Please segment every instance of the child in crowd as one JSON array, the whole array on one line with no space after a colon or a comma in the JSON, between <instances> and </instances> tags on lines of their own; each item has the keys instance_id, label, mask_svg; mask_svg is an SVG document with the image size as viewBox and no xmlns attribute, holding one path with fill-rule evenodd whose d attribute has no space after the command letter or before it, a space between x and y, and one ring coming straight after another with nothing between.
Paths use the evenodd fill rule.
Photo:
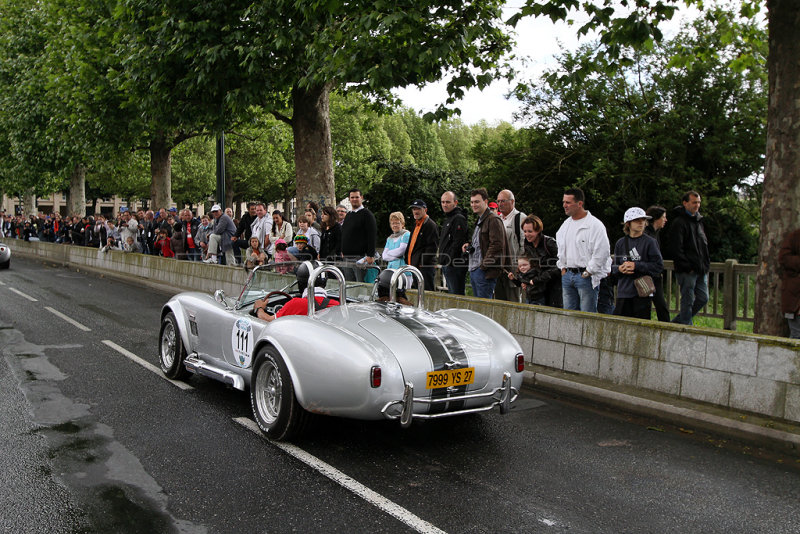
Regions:
<instances>
[{"instance_id":1,"label":"child in crowd","mask_svg":"<svg viewBox=\"0 0 800 534\"><path fill-rule=\"evenodd\" d=\"M123 243L123 252L128 252L132 253L141 252L140 246L132 236L128 236L125 243Z\"/></svg>"},{"instance_id":2,"label":"child in crowd","mask_svg":"<svg viewBox=\"0 0 800 534\"><path fill-rule=\"evenodd\" d=\"M315 248L310 245L308 237L302 233L295 236L294 243L296 248L296 252L292 253L295 260L299 261L314 260L318 259L318 254Z\"/></svg>"},{"instance_id":3,"label":"child in crowd","mask_svg":"<svg viewBox=\"0 0 800 534\"><path fill-rule=\"evenodd\" d=\"M536 275L537 274L533 268L533 261L530 257L524 256L520 256L517 261L517 268L512 277L510 277L512 282L517 286L522 288L523 292L523 298L526 303L535 304L533 296L534 291L533 280Z\"/></svg>"},{"instance_id":4,"label":"child in crowd","mask_svg":"<svg viewBox=\"0 0 800 534\"><path fill-rule=\"evenodd\" d=\"M288 251L288 247L287 242L283 239L278 239L275 243L274 262L277 263L291 262L292 258ZM291 266L287 264L284 266L277 266L274 271L285 275L291 270Z\"/></svg>"},{"instance_id":5,"label":"child in crowd","mask_svg":"<svg viewBox=\"0 0 800 534\"><path fill-rule=\"evenodd\" d=\"M158 251L160 256L174 258L175 255L171 248L170 241L167 230L162 228L159 232L157 241L155 243L154 248Z\"/></svg>"},{"instance_id":6,"label":"child in crowd","mask_svg":"<svg viewBox=\"0 0 800 534\"><path fill-rule=\"evenodd\" d=\"M252 269L257 266L264 265L267 261L267 254L261 249L258 237L251 237L249 241L250 246L247 250L245 255L246 259L243 266L247 269Z\"/></svg>"}]
</instances>

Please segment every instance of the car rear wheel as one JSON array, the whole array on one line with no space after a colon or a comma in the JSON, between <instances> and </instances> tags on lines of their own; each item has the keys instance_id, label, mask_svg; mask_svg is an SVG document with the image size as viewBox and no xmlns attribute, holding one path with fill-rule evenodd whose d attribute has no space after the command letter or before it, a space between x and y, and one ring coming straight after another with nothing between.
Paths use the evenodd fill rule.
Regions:
<instances>
[{"instance_id":1,"label":"car rear wheel","mask_svg":"<svg viewBox=\"0 0 800 534\"><path fill-rule=\"evenodd\" d=\"M0 264L0 269L9 269L10 265L10 260L8 260Z\"/></svg>"},{"instance_id":2,"label":"car rear wheel","mask_svg":"<svg viewBox=\"0 0 800 534\"><path fill-rule=\"evenodd\" d=\"M188 378L190 372L185 368L184 361L186 357L186 351L177 325L177 321L173 312L169 312L164 318L162 322L160 335L159 352L160 367L163 373L169 378L175 380L182 380Z\"/></svg>"},{"instance_id":3,"label":"car rear wheel","mask_svg":"<svg viewBox=\"0 0 800 534\"><path fill-rule=\"evenodd\" d=\"M291 439L298 436L304 428L309 415L297 402L291 377L281 355L272 347L265 347L260 350L254 363L250 389L251 403L255 420L263 432L270 438L278 441Z\"/></svg>"}]
</instances>

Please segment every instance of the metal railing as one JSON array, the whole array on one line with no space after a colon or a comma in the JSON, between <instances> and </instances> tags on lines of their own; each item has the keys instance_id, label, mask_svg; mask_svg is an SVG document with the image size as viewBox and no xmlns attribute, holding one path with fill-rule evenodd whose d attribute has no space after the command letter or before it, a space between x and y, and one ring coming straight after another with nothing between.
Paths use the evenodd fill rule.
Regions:
<instances>
[{"instance_id":1,"label":"metal railing","mask_svg":"<svg viewBox=\"0 0 800 534\"><path fill-rule=\"evenodd\" d=\"M730 259L722 263L711 263L708 276L709 294L709 301L702 311L697 315L723 319L723 328L727 330L736 330L736 324L739 320L753 322L754 318L755 281L758 267L754 264L739 264L737 260ZM680 306L680 293L674 273L673 261L664 260L664 286L665 296L670 312L678 313Z\"/></svg>"}]
</instances>

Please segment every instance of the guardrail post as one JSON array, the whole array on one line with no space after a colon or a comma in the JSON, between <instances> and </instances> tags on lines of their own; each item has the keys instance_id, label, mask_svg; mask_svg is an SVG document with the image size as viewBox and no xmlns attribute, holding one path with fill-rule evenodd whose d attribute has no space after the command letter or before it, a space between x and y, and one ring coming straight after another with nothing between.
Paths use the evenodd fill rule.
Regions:
<instances>
[{"instance_id":1,"label":"guardrail post","mask_svg":"<svg viewBox=\"0 0 800 534\"><path fill-rule=\"evenodd\" d=\"M735 271L735 267L738 262L734 259L727 259L724 264L723 279L723 328L727 330L736 330L736 320L738 312L738 276Z\"/></svg>"}]
</instances>

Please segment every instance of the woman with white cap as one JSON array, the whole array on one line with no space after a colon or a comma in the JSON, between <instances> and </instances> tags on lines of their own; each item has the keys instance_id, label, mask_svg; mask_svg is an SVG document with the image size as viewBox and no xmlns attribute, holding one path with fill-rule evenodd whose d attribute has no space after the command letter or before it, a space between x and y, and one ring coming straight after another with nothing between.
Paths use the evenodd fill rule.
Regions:
<instances>
[{"instance_id":1,"label":"woman with white cap","mask_svg":"<svg viewBox=\"0 0 800 534\"><path fill-rule=\"evenodd\" d=\"M644 233L649 218L644 210L638 207L633 207L624 212L623 231L627 235L616 242L612 273L617 277L617 297L615 309L615 315L646 319L650 319L651 311L652 292L648 295L640 296L640 289L637 290L637 283L642 287L647 287L642 278L648 276L652 278L660 275L663 269L663 259L656 240Z\"/></svg>"}]
</instances>

